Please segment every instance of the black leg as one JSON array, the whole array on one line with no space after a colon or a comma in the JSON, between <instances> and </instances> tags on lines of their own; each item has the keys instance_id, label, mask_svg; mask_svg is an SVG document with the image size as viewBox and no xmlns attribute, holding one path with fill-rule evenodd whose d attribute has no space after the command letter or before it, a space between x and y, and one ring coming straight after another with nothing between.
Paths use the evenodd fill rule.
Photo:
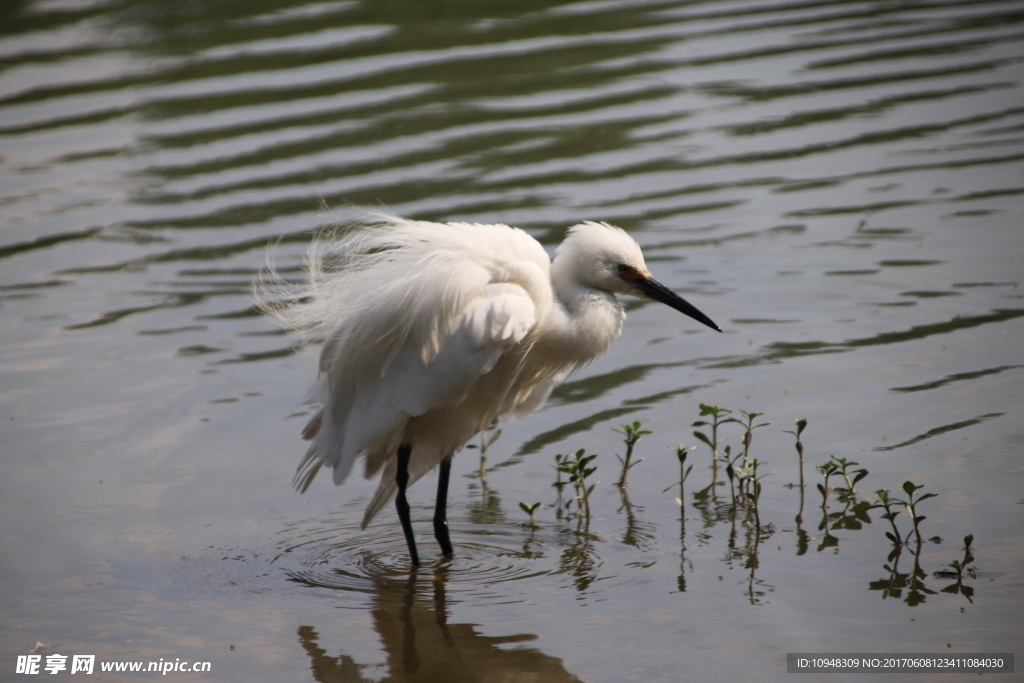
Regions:
<instances>
[{"instance_id":1,"label":"black leg","mask_svg":"<svg viewBox=\"0 0 1024 683\"><path fill-rule=\"evenodd\" d=\"M406 488L409 480L408 465L411 453L411 445L401 445L398 450L396 481L398 488L396 499L396 507L413 565L418 568L420 564L413 534L410 516L410 508L406 498Z\"/></svg>"},{"instance_id":2,"label":"black leg","mask_svg":"<svg viewBox=\"0 0 1024 683\"><path fill-rule=\"evenodd\" d=\"M450 541L446 516L447 495L451 463L450 455L442 461L440 465L437 495L433 522L435 537L440 545L444 555L450 559L453 555L453 549Z\"/></svg>"}]
</instances>

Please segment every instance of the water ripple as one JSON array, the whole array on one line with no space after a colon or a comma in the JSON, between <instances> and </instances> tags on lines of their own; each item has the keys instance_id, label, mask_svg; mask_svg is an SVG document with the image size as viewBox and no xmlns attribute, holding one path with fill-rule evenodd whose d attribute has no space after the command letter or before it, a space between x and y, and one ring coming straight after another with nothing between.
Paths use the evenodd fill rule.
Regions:
<instances>
[{"instance_id":1,"label":"water ripple","mask_svg":"<svg viewBox=\"0 0 1024 683\"><path fill-rule=\"evenodd\" d=\"M404 536L398 524L380 523L362 531L357 524L340 519L341 515L330 515L325 518L298 522L282 531L274 564L283 567L288 580L310 587L367 593L372 593L388 582L407 582L411 569ZM419 547L424 565L416 572L426 580L440 571L449 581L449 594L456 601L461 599L515 601L526 599L527 585L519 591L520 598L509 598L518 592L507 587L495 590L494 585L518 581L560 572L538 561L544 545L556 542L550 534L531 534L518 525L474 525L470 532L461 531L464 525L452 524L452 540L457 552L455 559L447 560L438 553L432 538L419 538ZM528 547L532 544L533 550L523 550L524 538ZM425 526L414 519L417 528Z\"/></svg>"}]
</instances>

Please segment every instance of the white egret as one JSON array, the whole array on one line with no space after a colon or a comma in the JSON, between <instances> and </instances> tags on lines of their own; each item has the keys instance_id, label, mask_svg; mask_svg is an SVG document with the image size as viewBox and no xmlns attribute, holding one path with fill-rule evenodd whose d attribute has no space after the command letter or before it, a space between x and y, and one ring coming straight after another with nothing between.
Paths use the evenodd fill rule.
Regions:
<instances>
[{"instance_id":1,"label":"white egret","mask_svg":"<svg viewBox=\"0 0 1024 683\"><path fill-rule=\"evenodd\" d=\"M295 485L304 492L323 465L333 469L334 484L343 483L357 459L364 458L367 479L382 471L380 483L362 521L363 529L393 497L414 566L419 564L406 497L406 488L439 464L440 468L434 522L435 536L445 556L453 555L446 519L446 503L451 457L497 416L531 414L569 374L608 350L620 332L626 315L615 294L626 294L659 301L720 332L720 328L706 315L651 277L638 244L623 230L604 223L587 222L571 227L552 261L539 243L524 231L506 226L416 221L378 214L369 225L315 239L308 255L309 283L288 288L269 265L253 287L257 303L293 330L306 330L323 339L318 378L305 400L321 406L301 434L312 442L296 473Z\"/></svg>"}]
</instances>

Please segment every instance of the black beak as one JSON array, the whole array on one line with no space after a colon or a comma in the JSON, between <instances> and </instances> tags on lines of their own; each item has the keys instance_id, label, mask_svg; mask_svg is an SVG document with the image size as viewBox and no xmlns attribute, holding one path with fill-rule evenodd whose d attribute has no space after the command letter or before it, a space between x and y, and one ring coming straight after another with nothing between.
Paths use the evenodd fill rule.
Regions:
<instances>
[{"instance_id":1,"label":"black beak","mask_svg":"<svg viewBox=\"0 0 1024 683\"><path fill-rule=\"evenodd\" d=\"M707 316L695 307L674 292L663 285L652 277L647 277L637 280L636 284L644 296L651 299L665 304L676 310L681 312L711 328L722 333L721 328Z\"/></svg>"}]
</instances>

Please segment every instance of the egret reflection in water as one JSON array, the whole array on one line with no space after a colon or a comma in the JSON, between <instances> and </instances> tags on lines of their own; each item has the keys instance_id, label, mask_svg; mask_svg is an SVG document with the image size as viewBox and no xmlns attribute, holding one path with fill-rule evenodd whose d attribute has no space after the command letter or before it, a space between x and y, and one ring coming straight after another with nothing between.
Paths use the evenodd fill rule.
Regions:
<instances>
[{"instance_id":1,"label":"egret reflection in water","mask_svg":"<svg viewBox=\"0 0 1024 683\"><path fill-rule=\"evenodd\" d=\"M520 645L537 640L537 636L528 634L493 637L483 635L476 625L464 623L449 624L445 590L446 574L442 571L425 580L415 572L405 580L376 579L370 612L386 658L387 675L383 678L364 676L363 671L377 668L371 664L362 665L346 654L331 656L319 643L320 634L314 626L304 625L298 628L299 642L309 657L314 679L322 683L359 683L371 681L405 682L498 680L502 681L540 683L579 682L578 678L565 670L560 659L547 655L535 648Z\"/></svg>"}]
</instances>

